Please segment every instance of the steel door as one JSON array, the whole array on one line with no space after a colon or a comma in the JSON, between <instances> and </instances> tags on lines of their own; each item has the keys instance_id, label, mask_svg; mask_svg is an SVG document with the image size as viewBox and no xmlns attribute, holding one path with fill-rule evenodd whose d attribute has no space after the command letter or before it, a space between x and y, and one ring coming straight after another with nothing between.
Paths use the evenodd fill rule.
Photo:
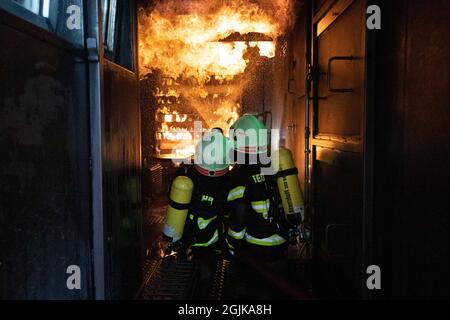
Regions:
<instances>
[{"instance_id":1,"label":"steel door","mask_svg":"<svg viewBox=\"0 0 450 320\"><path fill-rule=\"evenodd\" d=\"M345 297L360 297L362 293L363 253L363 206L365 126L365 73L366 39L365 22L366 0L341 0L339 1L325 1L320 8L316 8L313 23L313 79L314 103L311 116L312 127L311 152L312 178L311 193L314 221L314 245L316 257L319 264L318 278L323 290L332 296Z\"/></svg>"},{"instance_id":2,"label":"steel door","mask_svg":"<svg viewBox=\"0 0 450 320\"><path fill-rule=\"evenodd\" d=\"M104 33L103 37L102 80L102 148L103 180L103 200L105 216L106 260L106 298L113 299L129 299L134 297L140 286L142 277L141 244L142 225L141 204L141 132L138 81L136 4L134 0L102 0Z\"/></svg>"}]
</instances>

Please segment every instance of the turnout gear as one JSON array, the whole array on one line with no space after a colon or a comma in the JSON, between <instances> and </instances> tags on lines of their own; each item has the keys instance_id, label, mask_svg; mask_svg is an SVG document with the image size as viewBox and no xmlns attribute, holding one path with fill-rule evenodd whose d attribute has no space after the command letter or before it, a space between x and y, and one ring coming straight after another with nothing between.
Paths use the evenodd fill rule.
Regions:
<instances>
[{"instance_id":1,"label":"turnout gear","mask_svg":"<svg viewBox=\"0 0 450 320\"><path fill-rule=\"evenodd\" d=\"M228 145L227 140L219 131L214 131L203 136L202 140L197 146L195 159L193 164L184 165L177 171L176 176L172 185L172 190L176 190L176 186L179 181L192 181L192 194L188 202L184 202L182 207L174 208L173 203L172 192L168 208L166 225L173 226L174 209L183 209L183 216L175 221L179 224L183 221L184 232L181 234L183 238L177 237L175 241L180 240L183 248L191 247L194 251L194 254L206 248L215 248L219 247L218 243L222 233L222 212L226 204L227 191L224 187L227 183L227 173L229 172L228 151ZM168 233L169 227L164 227L164 234ZM178 211L174 213L180 215Z\"/></svg>"},{"instance_id":2,"label":"turnout gear","mask_svg":"<svg viewBox=\"0 0 450 320\"><path fill-rule=\"evenodd\" d=\"M178 174L182 174L188 177L193 181L194 189L188 212L188 217L186 221L185 233L182 241L194 248L206 248L214 246L217 247L221 233L222 212L226 204L227 190L222 186L226 185L227 174L213 177L201 173L196 165L189 165L182 168Z\"/></svg>"},{"instance_id":3,"label":"turnout gear","mask_svg":"<svg viewBox=\"0 0 450 320\"><path fill-rule=\"evenodd\" d=\"M227 200L230 207L230 215L228 221L228 228L226 241L229 253L233 255L242 246L252 253L267 258L275 258L281 254L287 241L276 224L273 220L274 202L274 195L268 178L262 174L262 166L257 159L253 163L251 155L260 155L267 152L267 128L258 118L252 115L246 114L236 121L230 129L230 138L233 149L238 153L245 155L245 164L237 163L230 174L230 185Z\"/></svg>"},{"instance_id":4,"label":"turnout gear","mask_svg":"<svg viewBox=\"0 0 450 320\"><path fill-rule=\"evenodd\" d=\"M230 215L228 221L228 228L226 242L229 252L233 255L242 246L259 255L277 255L282 252L286 240L273 220L271 219L274 208L271 191L266 177L261 174L261 167L258 165L243 165L237 164L230 174L230 190L227 198L230 208Z\"/></svg>"}]
</instances>

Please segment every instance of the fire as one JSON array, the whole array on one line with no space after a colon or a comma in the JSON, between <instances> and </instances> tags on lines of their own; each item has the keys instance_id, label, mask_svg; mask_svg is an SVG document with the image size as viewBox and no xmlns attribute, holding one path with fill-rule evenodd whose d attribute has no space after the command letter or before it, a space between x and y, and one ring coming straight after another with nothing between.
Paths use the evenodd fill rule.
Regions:
<instances>
[{"instance_id":1,"label":"fire","mask_svg":"<svg viewBox=\"0 0 450 320\"><path fill-rule=\"evenodd\" d=\"M180 77L192 77L204 83L212 78L230 80L235 76L244 72L248 62L244 57L251 41L246 42L242 41L220 42L234 33L245 35L251 33L264 35L273 41L257 41L261 56L272 58L275 56L275 44L276 38L283 34L291 19L292 1L288 0L260 1L261 3L240 0L228 1L172 1L159 1L151 11L140 10L139 22L141 75L145 76L156 68L168 76L176 79Z\"/></svg>"},{"instance_id":2,"label":"fire","mask_svg":"<svg viewBox=\"0 0 450 320\"><path fill-rule=\"evenodd\" d=\"M202 119L206 128L221 127L226 134L229 127L239 116L241 95L251 77L240 77L236 80L237 76L244 74L254 53L265 59L273 59L276 55L277 40L292 23L293 0L261 0L257 1L233 0L158 0L149 8L140 8L139 16L140 75L143 79L156 70L164 77L164 91L157 87L154 94L157 99L161 123L157 138L164 149L171 147L174 154L182 154L193 152L193 138L191 128L187 124L191 122L191 116L178 114L176 106L190 106Z\"/></svg>"},{"instance_id":3,"label":"fire","mask_svg":"<svg viewBox=\"0 0 450 320\"><path fill-rule=\"evenodd\" d=\"M260 56L263 56L269 58L274 58L276 54L276 47L274 43L272 42L263 42L259 41L261 42L250 42L249 45L251 47L258 47Z\"/></svg>"},{"instance_id":4,"label":"fire","mask_svg":"<svg viewBox=\"0 0 450 320\"><path fill-rule=\"evenodd\" d=\"M160 157L175 158L183 158L192 156L195 152L194 133L194 128L189 123L189 115L185 114L181 114L175 111L171 113L167 107L157 109L157 121L161 121L160 128L157 133L157 139L159 143L157 147L158 151Z\"/></svg>"}]
</instances>

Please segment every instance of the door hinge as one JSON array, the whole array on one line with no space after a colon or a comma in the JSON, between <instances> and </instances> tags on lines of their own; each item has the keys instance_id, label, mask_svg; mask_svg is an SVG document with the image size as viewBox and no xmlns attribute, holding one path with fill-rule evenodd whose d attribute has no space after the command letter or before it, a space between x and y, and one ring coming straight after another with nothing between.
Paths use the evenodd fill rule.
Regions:
<instances>
[{"instance_id":1,"label":"door hinge","mask_svg":"<svg viewBox=\"0 0 450 320\"><path fill-rule=\"evenodd\" d=\"M88 55L88 61L91 62L99 62L99 57L98 42L96 38L87 38L86 41L86 47Z\"/></svg>"}]
</instances>

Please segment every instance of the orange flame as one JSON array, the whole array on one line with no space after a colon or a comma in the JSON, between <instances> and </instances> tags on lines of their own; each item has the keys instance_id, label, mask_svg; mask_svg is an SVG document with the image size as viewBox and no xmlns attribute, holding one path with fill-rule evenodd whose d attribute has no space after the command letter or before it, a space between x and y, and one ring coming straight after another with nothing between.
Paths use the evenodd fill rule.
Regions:
<instances>
[{"instance_id":1,"label":"orange flame","mask_svg":"<svg viewBox=\"0 0 450 320\"><path fill-rule=\"evenodd\" d=\"M166 75L175 79L181 77L193 77L203 83L207 82L212 77L219 80L230 80L236 75L244 72L248 62L244 56L250 44L242 41L234 42L219 42L235 32L244 35L250 33L263 34L273 39L273 42L257 42L261 55L271 58L275 57L275 42L277 37L281 35L289 24L292 4L291 0L277 0L258 3L240 0L228 1L171 1L159 1L151 12L141 10L139 15L140 57L141 75L144 76L156 68L162 71Z\"/></svg>"},{"instance_id":2,"label":"orange flame","mask_svg":"<svg viewBox=\"0 0 450 320\"><path fill-rule=\"evenodd\" d=\"M235 78L246 71L250 57L246 55L250 48L258 48L259 56L271 59L275 57L277 39L292 25L293 0L174 0L159 0L149 9L141 8L139 12L139 24L140 74L142 78L159 69L163 76L175 80L188 80L189 86L177 83L176 90L172 87L164 94L158 87L155 95L166 110L161 110L165 120L160 131L159 139L166 141L166 146L170 145L169 141L185 141L191 139L190 134L184 127L170 126L182 122L179 115L165 108L175 107L170 100L165 100L161 97L182 97L205 119L207 128L220 127L226 134L231 124L238 118L240 109L239 101L247 82L251 81L250 77L241 77L237 85ZM193 146L182 143L173 149L175 153L192 152Z\"/></svg>"}]
</instances>

